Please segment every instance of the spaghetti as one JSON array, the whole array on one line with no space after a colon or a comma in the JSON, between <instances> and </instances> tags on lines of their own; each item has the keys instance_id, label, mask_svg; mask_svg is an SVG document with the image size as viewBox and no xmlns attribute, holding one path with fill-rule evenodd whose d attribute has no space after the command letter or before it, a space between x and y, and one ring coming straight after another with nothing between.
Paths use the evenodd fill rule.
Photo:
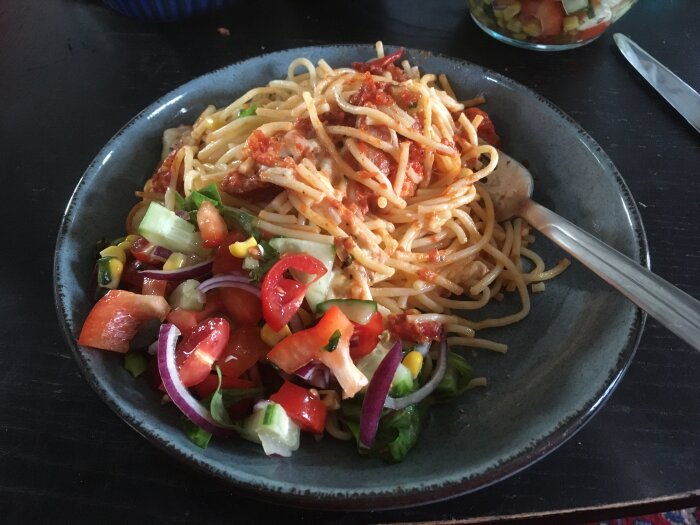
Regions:
<instances>
[{"instance_id":1,"label":"spaghetti","mask_svg":"<svg viewBox=\"0 0 700 525\"><path fill-rule=\"evenodd\" d=\"M351 68L333 68L322 59L316 65L302 57L289 64L287 78L254 88L224 108L207 107L191 128L183 128L166 161L144 188L143 199L161 199L172 209L174 192L181 188L186 194L216 182L226 203L246 209L257 216L257 226L267 234L335 244L337 255L329 297L375 300L384 316L390 316L399 335L433 333L425 327L438 323L450 334L451 343L504 352L503 344L473 338L476 330L507 325L525 318L530 308L528 285L539 292L540 282L558 275L569 263L565 260L545 272L543 260L529 248L533 239L528 225L519 219L497 224L492 200L480 180L491 174L498 162L498 138L486 113L471 106L484 102L483 96L459 103L445 75L422 74L406 60L396 67L400 52L385 56L381 42L377 43L377 59ZM502 291L518 291L522 308L503 317L476 321L452 311L473 311L502 296ZM532 261L530 272L523 269L522 258Z\"/></svg>"}]
</instances>

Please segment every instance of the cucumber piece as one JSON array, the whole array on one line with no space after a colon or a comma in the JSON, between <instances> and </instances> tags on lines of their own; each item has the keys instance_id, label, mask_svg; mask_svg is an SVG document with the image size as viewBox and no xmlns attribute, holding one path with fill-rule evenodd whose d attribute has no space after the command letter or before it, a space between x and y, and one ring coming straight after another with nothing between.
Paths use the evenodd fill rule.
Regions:
<instances>
[{"instance_id":1,"label":"cucumber piece","mask_svg":"<svg viewBox=\"0 0 700 525\"><path fill-rule=\"evenodd\" d=\"M391 385L390 394L393 397L401 397L412 391L414 387L413 377L409 369L404 364L400 363L394 375ZM380 364L387 354L389 350L380 342L375 349L369 354L360 359L355 366L371 381L372 378Z\"/></svg>"},{"instance_id":2,"label":"cucumber piece","mask_svg":"<svg viewBox=\"0 0 700 525\"><path fill-rule=\"evenodd\" d=\"M145 214L138 227L138 233L153 244L167 248L172 251L198 255L207 257L210 252L202 247L200 234L194 231L194 225L178 216L173 212L156 202L151 202Z\"/></svg>"},{"instance_id":3,"label":"cucumber piece","mask_svg":"<svg viewBox=\"0 0 700 525\"><path fill-rule=\"evenodd\" d=\"M171 307L174 308L180 307L188 310L201 311L206 303L206 297L204 293L200 292L197 288L200 284L200 282L194 279L190 279L184 281L176 287L170 295L168 301Z\"/></svg>"},{"instance_id":4,"label":"cucumber piece","mask_svg":"<svg viewBox=\"0 0 700 525\"><path fill-rule=\"evenodd\" d=\"M567 15L570 15L588 8L589 6L589 0L562 0L563 7Z\"/></svg>"},{"instance_id":5,"label":"cucumber piece","mask_svg":"<svg viewBox=\"0 0 700 525\"><path fill-rule=\"evenodd\" d=\"M370 300L346 299L332 299L318 304L316 307L316 313L324 313L329 310L332 306L336 306L352 321L361 324L366 324L372 315L377 312L377 303Z\"/></svg>"},{"instance_id":6,"label":"cucumber piece","mask_svg":"<svg viewBox=\"0 0 700 525\"><path fill-rule=\"evenodd\" d=\"M318 304L326 300L327 294L330 287L330 283L333 275L332 270L335 257L335 246L331 244L320 243L312 241L281 237L270 239L269 244L281 254L288 253L304 253L312 256L321 261L328 270L324 276L308 288L305 297L311 308L315 310ZM303 282L311 279L307 276L296 272L292 272L293 276Z\"/></svg>"},{"instance_id":7,"label":"cucumber piece","mask_svg":"<svg viewBox=\"0 0 700 525\"><path fill-rule=\"evenodd\" d=\"M394 375L391 385L389 395L396 398L405 396L414 390L414 382L411 371L404 365L400 363Z\"/></svg>"},{"instance_id":8,"label":"cucumber piece","mask_svg":"<svg viewBox=\"0 0 700 525\"><path fill-rule=\"evenodd\" d=\"M265 401L255 405L253 413L244 422L242 437L254 442L261 443L266 454L270 456L274 454L285 457L290 457L291 453L299 448L300 440L300 428L289 417L281 405L270 401Z\"/></svg>"}]
</instances>

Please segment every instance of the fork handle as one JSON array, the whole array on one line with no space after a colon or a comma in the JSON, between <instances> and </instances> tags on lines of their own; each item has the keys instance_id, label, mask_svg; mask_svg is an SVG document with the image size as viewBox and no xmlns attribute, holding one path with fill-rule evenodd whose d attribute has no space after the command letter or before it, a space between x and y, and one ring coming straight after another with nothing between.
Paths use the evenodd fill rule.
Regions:
<instances>
[{"instance_id":1,"label":"fork handle","mask_svg":"<svg viewBox=\"0 0 700 525\"><path fill-rule=\"evenodd\" d=\"M522 207L520 214L533 227L537 229L586 266L604 280L694 348L700 351L700 302L632 260L552 211L530 200Z\"/></svg>"}]
</instances>

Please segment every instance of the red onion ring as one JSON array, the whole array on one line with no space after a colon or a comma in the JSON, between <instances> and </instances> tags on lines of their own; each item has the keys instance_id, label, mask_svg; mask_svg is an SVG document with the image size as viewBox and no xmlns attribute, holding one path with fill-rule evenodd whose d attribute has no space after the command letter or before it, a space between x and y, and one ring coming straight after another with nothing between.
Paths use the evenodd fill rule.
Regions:
<instances>
[{"instance_id":1,"label":"red onion ring","mask_svg":"<svg viewBox=\"0 0 700 525\"><path fill-rule=\"evenodd\" d=\"M384 405L386 399L388 395L394 375L401 361L402 353L402 346L399 339L392 347L380 363L369 384L363 401L360 420L360 428L359 435L361 444L369 448L373 445Z\"/></svg>"},{"instance_id":2,"label":"red onion ring","mask_svg":"<svg viewBox=\"0 0 700 525\"><path fill-rule=\"evenodd\" d=\"M224 287L239 288L250 292L254 294L258 297L261 297L261 292L259 288L251 284L250 284L248 275L242 274L227 274L225 275L218 275L202 282L197 288L198 291L205 293L215 288Z\"/></svg>"},{"instance_id":3,"label":"red onion ring","mask_svg":"<svg viewBox=\"0 0 700 525\"><path fill-rule=\"evenodd\" d=\"M294 372L294 374L304 380L312 386L322 389L327 388L331 377L330 369L325 365L316 361L311 361Z\"/></svg>"},{"instance_id":4,"label":"red onion ring","mask_svg":"<svg viewBox=\"0 0 700 525\"><path fill-rule=\"evenodd\" d=\"M210 412L195 399L181 381L177 367L175 349L180 332L173 324L163 323L160 328L157 353L158 367L165 391L174 403L190 421L212 434L225 436L232 434L229 430L223 427L213 419Z\"/></svg>"},{"instance_id":5,"label":"red onion ring","mask_svg":"<svg viewBox=\"0 0 700 525\"><path fill-rule=\"evenodd\" d=\"M144 270L139 272L139 275L153 279L156 279L170 281L193 279L204 276L212 271L213 260L208 260L197 264L173 270Z\"/></svg>"},{"instance_id":6,"label":"red onion ring","mask_svg":"<svg viewBox=\"0 0 700 525\"><path fill-rule=\"evenodd\" d=\"M387 396L384 402L384 407L395 410L400 410L414 404L418 403L424 399L434 391L444 377L447 369L447 344L444 336L440 342L438 359L435 371L431 378L418 390L406 396L399 398L394 398Z\"/></svg>"}]
</instances>

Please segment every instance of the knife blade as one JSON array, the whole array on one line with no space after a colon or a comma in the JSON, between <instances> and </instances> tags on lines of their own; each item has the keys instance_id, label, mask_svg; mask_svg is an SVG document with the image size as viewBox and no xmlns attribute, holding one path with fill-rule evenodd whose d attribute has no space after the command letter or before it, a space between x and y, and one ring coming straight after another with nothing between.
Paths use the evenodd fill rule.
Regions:
<instances>
[{"instance_id":1,"label":"knife blade","mask_svg":"<svg viewBox=\"0 0 700 525\"><path fill-rule=\"evenodd\" d=\"M614 36L615 42L622 54L628 61L642 76L653 87L694 127L696 131L700 132L700 94L666 67L645 51L629 38L617 32Z\"/></svg>"}]
</instances>

